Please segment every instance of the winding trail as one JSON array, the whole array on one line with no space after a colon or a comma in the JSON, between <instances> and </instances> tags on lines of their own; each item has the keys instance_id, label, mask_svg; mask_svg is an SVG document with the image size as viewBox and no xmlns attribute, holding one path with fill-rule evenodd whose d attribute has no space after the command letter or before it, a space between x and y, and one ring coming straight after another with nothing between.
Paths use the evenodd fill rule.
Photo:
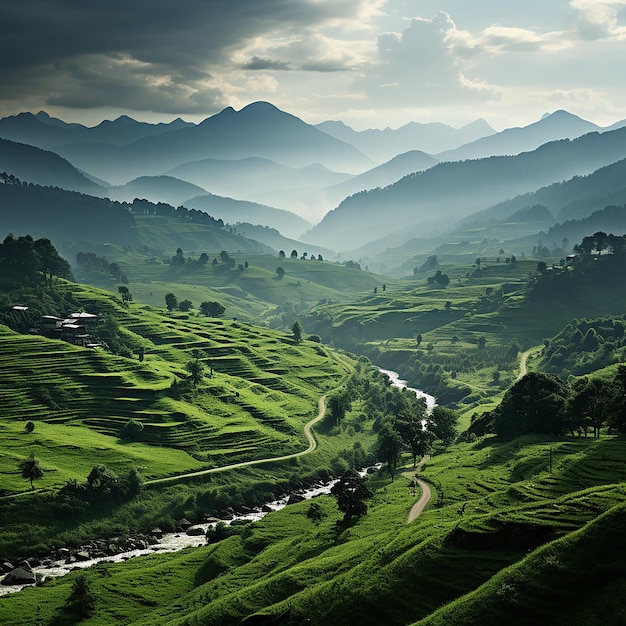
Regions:
<instances>
[{"instance_id":1,"label":"winding trail","mask_svg":"<svg viewBox=\"0 0 626 626\"><path fill-rule=\"evenodd\" d=\"M412 507L408 516L407 523L411 523L413 521L421 514L431 498L431 491L428 485L422 480L418 478L415 472L419 471L430 459L430 455L427 454L423 456L415 468L410 472L403 472L403 476L411 482L415 481L421 490L422 494Z\"/></svg>"},{"instance_id":2,"label":"winding trail","mask_svg":"<svg viewBox=\"0 0 626 626\"><path fill-rule=\"evenodd\" d=\"M411 523L413 521L421 514L428 503L431 497L431 493L430 489L426 483L422 479L417 479L417 483L422 491L422 495L418 500L412 507L409 513L407 523Z\"/></svg>"},{"instance_id":3,"label":"winding trail","mask_svg":"<svg viewBox=\"0 0 626 626\"><path fill-rule=\"evenodd\" d=\"M308 447L304 450L286 455L275 457L246 461L209 469L186 473L163 478L148 480L143 484L146 486L176 482L180 480L226 471L238 468L258 465L297 458L309 454L315 450L317 446L317 442L312 432L312 427L324 417L326 409L326 395L322 395L318 401L318 415L304 425L304 433L308 441Z\"/></svg>"},{"instance_id":4,"label":"winding trail","mask_svg":"<svg viewBox=\"0 0 626 626\"><path fill-rule=\"evenodd\" d=\"M534 346L521 354L520 363L519 374L516 380L518 380L527 374L527 361L531 354L532 354L539 350L542 346Z\"/></svg>"}]
</instances>

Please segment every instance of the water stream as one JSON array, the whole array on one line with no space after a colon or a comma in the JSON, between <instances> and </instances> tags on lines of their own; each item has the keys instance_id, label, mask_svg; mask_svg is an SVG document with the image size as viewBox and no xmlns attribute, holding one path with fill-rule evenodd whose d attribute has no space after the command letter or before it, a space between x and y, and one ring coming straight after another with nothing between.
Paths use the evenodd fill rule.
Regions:
<instances>
[{"instance_id":1,"label":"water stream","mask_svg":"<svg viewBox=\"0 0 626 626\"><path fill-rule=\"evenodd\" d=\"M154 543L146 547L123 552L114 555L91 558L87 560L66 562L67 559L46 559L43 565L32 567L32 572L43 580L64 575L75 569L83 569L102 562L123 562L131 558L157 553L175 552L185 548L206 545L204 534L208 528L216 525L216 521L193 525L186 531L171 533L166 533ZM292 494L290 494L266 504L249 512L235 515L232 519L223 520L225 524L230 524L236 520L241 521L258 521L270 512L279 510L286 506ZM432 410L436 403L435 398L417 389L407 387L406 381L401 380L396 372L379 368L380 371L389 377L393 385L402 388L406 388L425 398L428 410ZM335 483L336 479L293 493L306 499L310 499L320 494L328 494ZM32 585L2 585L0 587L0 596L15 592ZM362 470L362 474L367 473L368 469Z\"/></svg>"},{"instance_id":2,"label":"water stream","mask_svg":"<svg viewBox=\"0 0 626 626\"><path fill-rule=\"evenodd\" d=\"M405 388L415 393L420 398L424 398L426 402L427 410L430 411L436 406L436 398L433 396L415 388L408 387L406 381L399 378L399 374L393 371L384 369L379 367L379 371L385 374L390 378L392 385L401 388Z\"/></svg>"}]
</instances>

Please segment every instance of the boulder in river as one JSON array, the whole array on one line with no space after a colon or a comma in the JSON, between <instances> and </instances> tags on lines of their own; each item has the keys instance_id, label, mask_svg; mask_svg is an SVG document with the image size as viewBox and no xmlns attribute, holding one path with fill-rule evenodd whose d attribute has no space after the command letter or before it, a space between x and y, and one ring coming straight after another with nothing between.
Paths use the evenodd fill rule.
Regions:
<instances>
[{"instance_id":1,"label":"boulder in river","mask_svg":"<svg viewBox=\"0 0 626 626\"><path fill-rule=\"evenodd\" d=\"M194 527L196 528L190 528L186 531L186 535L191 536L204 536L206 532L203 528L199 527Z\"/></svg>"},{"instance_id":2,"label":"boulder in river","mask_svg":"<svg viewBox=\"0 0 626 626\"><path fill-rule=\"evenodd\" d=\"M22 567L17 567L7 574L2 581L2 584L9 585L32 584L36 584L36 579L34 573L31 571Z\"/></svg>"}]
</instances>

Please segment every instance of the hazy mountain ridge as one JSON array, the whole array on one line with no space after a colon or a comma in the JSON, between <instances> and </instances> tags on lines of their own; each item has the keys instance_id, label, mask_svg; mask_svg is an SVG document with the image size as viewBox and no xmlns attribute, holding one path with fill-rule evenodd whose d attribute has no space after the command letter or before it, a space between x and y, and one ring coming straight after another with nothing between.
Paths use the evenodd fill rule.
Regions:
<instances>
[{"instance_id":1,"label":"hazy mountain ridge","mask_svg":"<svg viewBox=\"0 0 626 626\"><path fill-rule=\"evenodd\" d=\"M283 165L269 159L257 157L248 157L240 159L205 159L184 163L169 170L167 174L200 186L214 194L265 204L297 213L302 216L317 220L340 199L344 198L345 194L332 202L326 198L326 188L351 179L351 174L336 172L316 163L298 168Z\"/></svg>"},{"instance_id":2,"label":"hazy mountain ridge","mask_svg":"<svg viewBox=\"0 0 626 626\"><path fill-rule=\"evenodd\" d=\"M560 110L545 116L540 120L523 127L509 128L497 133L476 140L453 150L446 151L435 155L440 161L451 161L484 158L491 156L513 155L534 150L545 143L562 139L574 139L588 133L596 131L604 131L602 127L587 121L564 110Z\"/></svg>"},{"instance_id":3,"label":"hazy mountain ridge","mask_svg":"<svg viewBox=\"0 0 626 626\"><path fill-rule=\"evenodd\" d=\"M0 170L13 175L22 180L45 186L56 186L75 191L97 194L103 188L90 180L77 170L70 162L53 152L29 145L0 138Z\"/></svg>"},{"instance_id":4,"label":"hazy mountain ridge","mask_svg":"<svg viewBox=\"0 0 626 626\"><path fill-rule=\"evenodd\" d=\"M601 167L626 157L626 129L619 129L604 133L591 133L574 140L562 140L546 144L534 151L511 156L439 164L424 172L410 175L383 189L362 192L346 199L307 234L306 239L314 243L322 243L336 249L346 249L346 241L353 249L370 241L372 232L380 237L398 230L431 221L429 228L433 230L432 219L438 219L441 228L478 210L517 195L531 191L556 181L587 174Z\"/></svg>"},{"instance_id":5,"label":"hazy mountain ridge","mask_svg":"<svg viewBox=\"0 0 626 626\"><path fill-rule=\"evenodd\" d=\"M327 259L334 256L335 253L330 249L309 244L304 244L300 241L286 237L280 233L277 229L262 225L254 224L247 222L238 222L234 224L238 233L245 237L250 238L267 245L278 252L282 250L287 256L291 256L291 251L295 249L298 253L298 257L306 253L308 257L322 255L323 259Z\"/></svg>"},{"instance_id":6,"label":"hazy mountain ridge","mask_svg":"<svg viewBox=\"0 0 626 626\"><path fill-rule=\"evenodd\" d=\"M281 233L288 237L297 237L312 225L296 214L283 210L257 203L233 199L212 194L205 194L185 200L184 205L188 208L192 208L204 211L231 224L239 222L248 222L278 229Z\"/></svg>"},{"instance_id":7,"label":"hazy mountain ridge","mask_svg":"<svg viewBox=\"0 0 626 626\"><path fill-rule=\"evenodd\" d=\"M319 163L331 169L344 169L361 171L371 166L371 162L353 146L329 136L294 116L278 109L269 103L257 102L237 111L230 107L194 126L142 139L125 146L107 146L88 144L60 147L59 152L84 170L116 183L124 183L137 176L162 174L183 163L209 158L226 159L238 159L255 156L298 167Z\"/></svg>"},{"instance_id":8,"label":"hazy mountain ridge","mask_svg":"<svg viewBox=\"0 0 626 626\"><path fill-rule=\"evenodd\" d=\"M466 219L467 224L480 224L492 219L506 219L509 214L529 206L539 204L548 208L558 220L564 220L587 217L593 212L613 204L622 204L626 202L626 159L621 159L584 176L578 175L568 180L552 184L495 205Z\"/></svg>"},{"instance_id":9,"label":"hazy mountain ridge","mask_svg":"<svg viewBox=\"0 0 626 626\"><path fill-rule=\"evenodd\" d=\"M104 143L119 145L130 143L142 138L176 130L195 125L184 121L179 118L169 123L162 123L154 124L139 122L127 116L121 116L112 121L105 120L96 126L90 127L75 123L69 124L51 117L43 111L34 115L30 113L24 113L0 119L0 137L29 144L42 148L53 149L57 146L71 144L94 143Z\"/></svg>"},{"instance_id":10,"label":"hazy mountain ridge","mask_svg":"<svg viewBox=\"0 0 626 626\"><path fill-rule=\"evenodd\" d=\"M412 173L428 169L438 163L437 159L419 150L413 150L396 156L389 161L369 170L350 179L327 189L327 193L338 201L360 191L389 185Z\"/></svg>"},{"instance_id":11,"label":"hazy mountain ridge","mask_svg":"<svg viewBox=\"0 0 626 626\"><path fill-rule=\"evenodd\" d=\"M135 198L147 199L153 202L165 202L171 204L178 205L188 198L207 193L206 189L170 176L144 176L132 180L124 185L110 187L103 191L102 195L113 200L132 202Z\"/></svg>"},{"instance_id":12,"label":"hazy mountain ridge","mask_svg":"<svg viewBox=\"0 0 626 626\"><path fill-rule=\"evenodd\" d=\"M326 121L316 125L317 128L332 136L352 144L373 160L379 162L385 162L400 154L414 150L418 150L428 153L436 153L455 148L484 136L497 132L484 120L480 119L458 129L439 122L427 123L410 122L397 129L372 129L357 131L340 121Z\"/></svg>"},{"instance_id":13,"label":"hazy mountain ridge","mask_svg":"<svg viewBox=\"0 0 626 626\"><path fill-rule=\"evenodd\" d=\"M137 245L139 241L134 218L126 206L116 202L55 187L46 187L34 184L0 184L0 214L3 231L0 236L4 237L11 231L15 235L30 234L35 238L41 237L50 238L61 250L65 243L70 241L110 242L122 245Z\"/></svg>"}]
</instances>

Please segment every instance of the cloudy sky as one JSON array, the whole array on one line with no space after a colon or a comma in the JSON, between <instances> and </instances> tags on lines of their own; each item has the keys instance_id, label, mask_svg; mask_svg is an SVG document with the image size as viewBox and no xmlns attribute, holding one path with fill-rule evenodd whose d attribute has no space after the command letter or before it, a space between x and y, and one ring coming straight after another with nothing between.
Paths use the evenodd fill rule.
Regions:
<instances>
[{"instance_id":1,"label":"cloudy sky","mask_svg":"<svg viewBox=\"0 0 626 626\"><path fill-rule=\"evenodd\" d=\"M198 122L228 106L238 109L255 100L267 100L313 124L328 119L341 119L358 129L401 125L409 121L440 121L459 126L483 116L496 130L535 122L543 113L563 108L604 126L626 117L626 0L351 0L116 0L81 2L72 0L2 0L0 27L0 116L42 109L65 120L92 124L124 113L145 121L168 121L176 117Z\"/></svg>"}]
</instances>

